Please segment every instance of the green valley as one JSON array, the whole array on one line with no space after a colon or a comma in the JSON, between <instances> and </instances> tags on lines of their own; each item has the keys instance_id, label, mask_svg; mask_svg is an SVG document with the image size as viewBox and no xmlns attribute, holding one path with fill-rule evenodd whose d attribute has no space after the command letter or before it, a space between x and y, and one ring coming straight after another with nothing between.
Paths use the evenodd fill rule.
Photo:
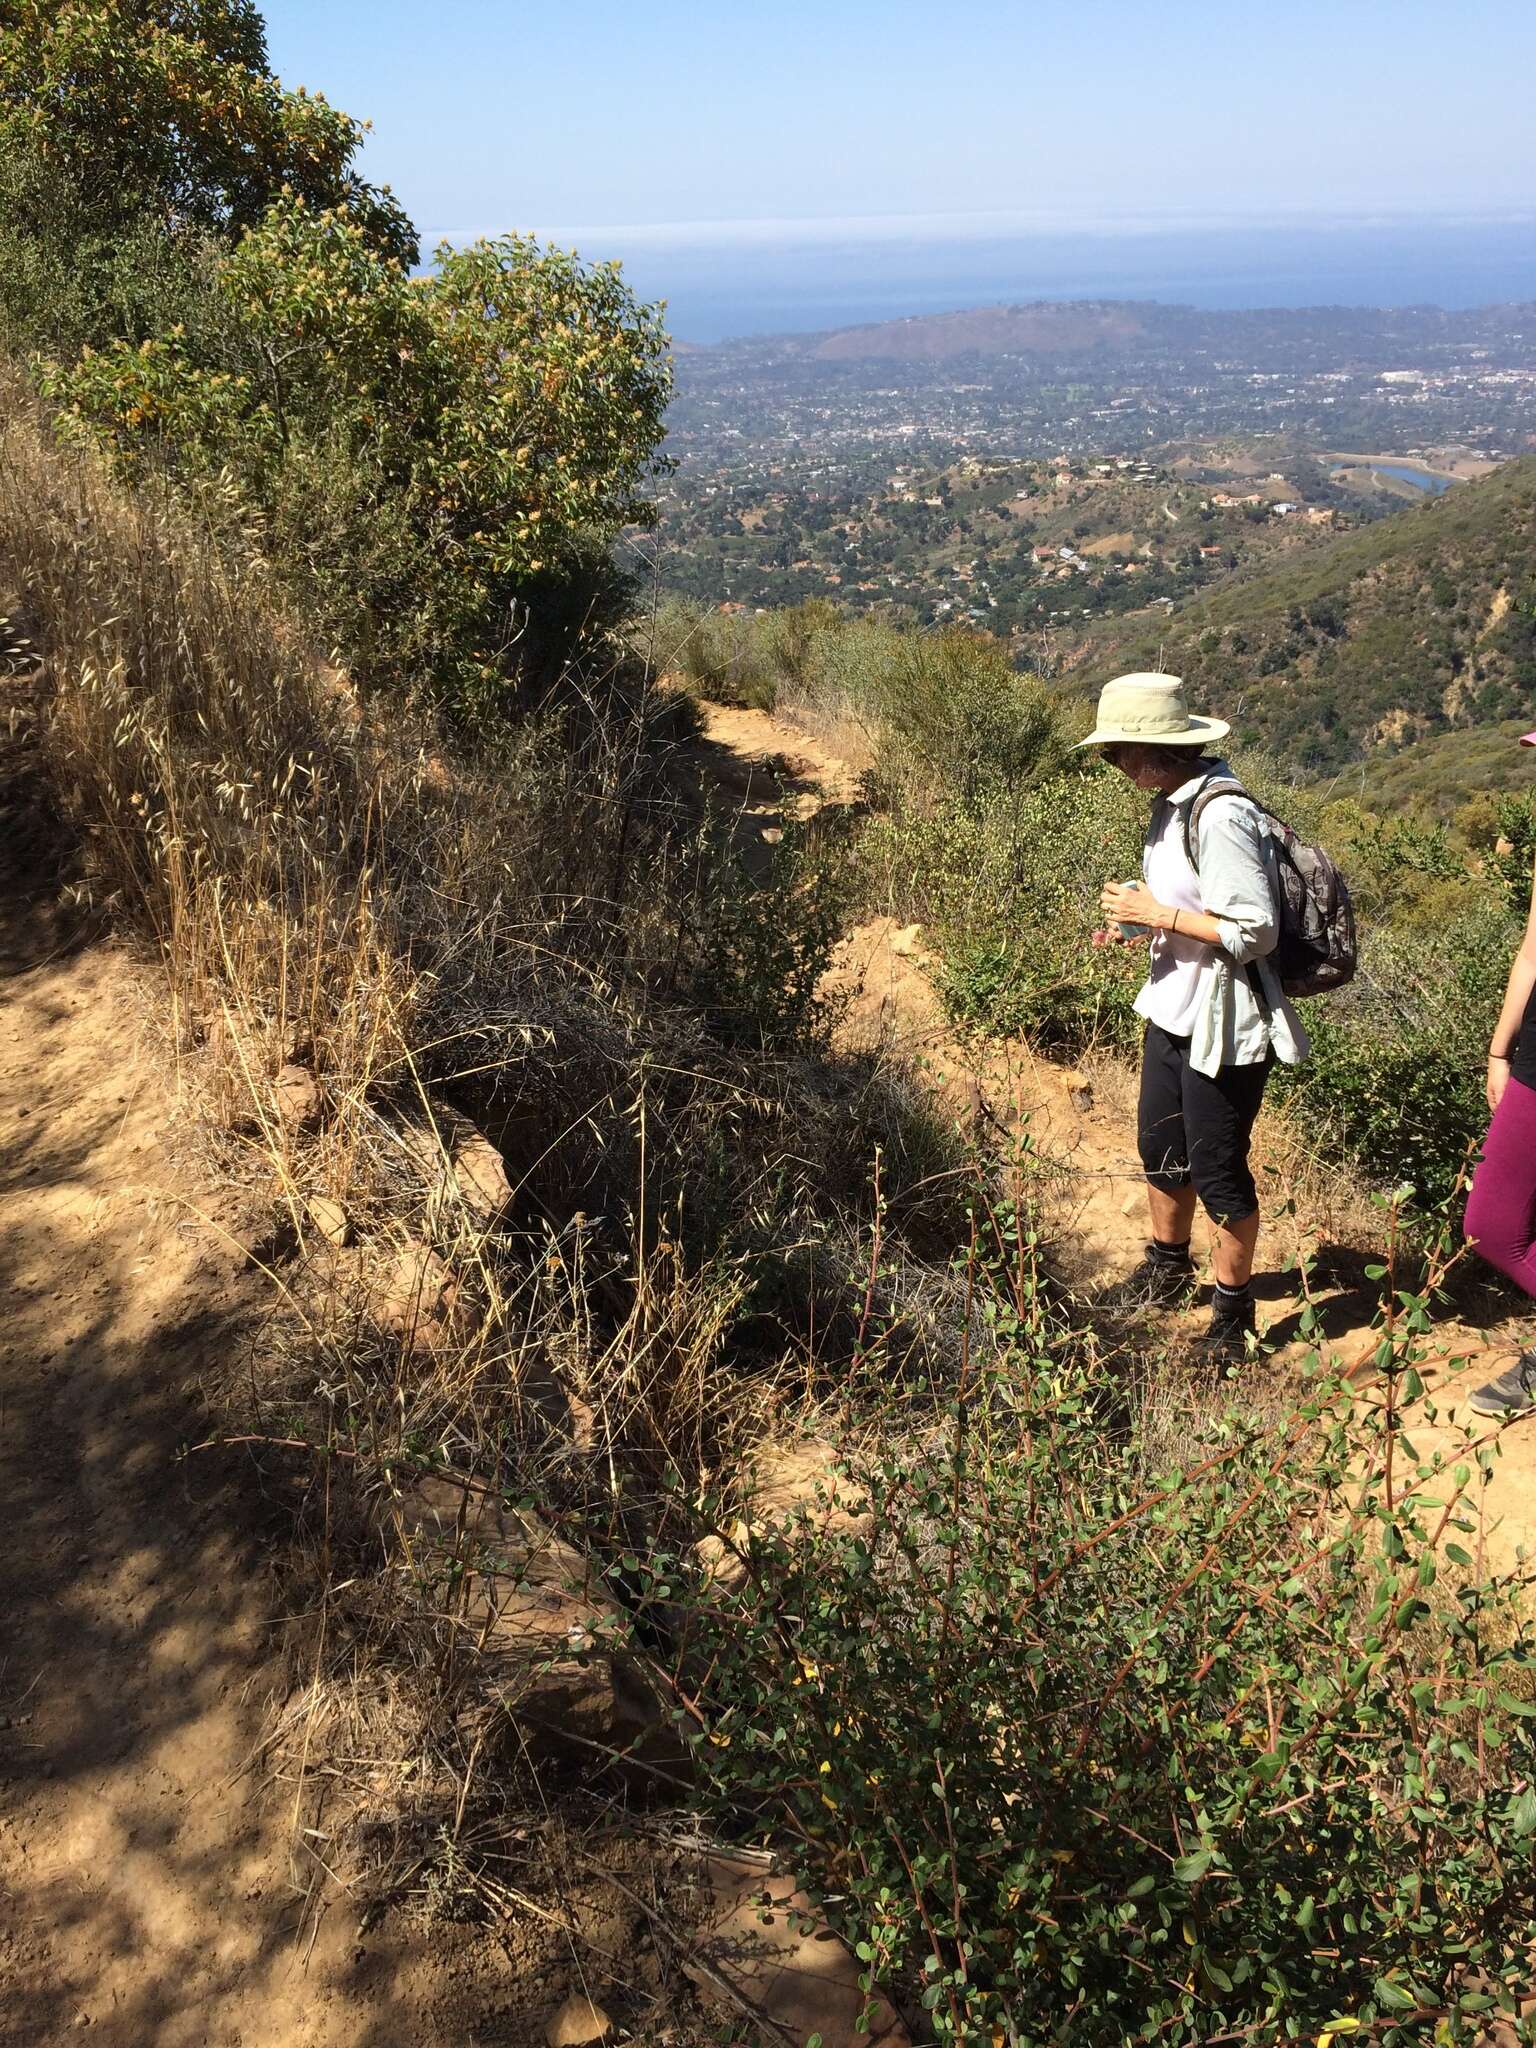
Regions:
<instances>
[{"instance_id":1,"label":"green valley","mask_svg":"<svg viewBox=\"0 0 1536 2048\"><path fill-rule=\"evenodd\" d=\"M1198 697L1229 709L1244 744L1265 747L1305 776L1328 774L1381 750L1392 752L1432 736L1518 716L1536 694L1536 459L1521 458L1482 478L1359 531L1334 536L1318 547L1230 576L1156 622L1115 622L1095 635L1072 670L1072 682L1087 691L1115 670L1162 665L1183 672Z\"/></svg>"}]
</instances>

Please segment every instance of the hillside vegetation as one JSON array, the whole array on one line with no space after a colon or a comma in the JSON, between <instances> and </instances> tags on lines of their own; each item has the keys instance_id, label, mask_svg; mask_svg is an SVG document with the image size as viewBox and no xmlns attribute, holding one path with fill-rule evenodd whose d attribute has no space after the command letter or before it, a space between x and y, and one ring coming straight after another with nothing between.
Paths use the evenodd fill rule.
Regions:
<instances>
[{"instance_id":1,"label":"hillside vegetation","mask_svg":"<svg viewBox=\"0 0 1536 2048\"><path fill-rule=\"evenodd\" d=\"M587 631L611 626L624 600L606 545L621 524L645 520L669 384L663 331L654 309L637 304L616 271L516 236L440 250L428 275L411 275L417 237L396 203L355 173L362 126L315 96L283 91L269 76L260 19L250 7L162 0L57 9L27 3L10 12L0 44L0 337L31 357L63 430L107 456L121 476L172 476L239 545L255 540L329 640L369 683L386 681L477 720L513 685L546 687Z\"/></svg>"},{"instance_id":2,"label":"hillside vegetation","mask_svg":"<svg viewBox=\"0 0 1536 2048\"><path fill-rule=\"evenodd\" d=\"M890 452L874 450L830 476L824 461L748 463L678 475L658 494L657 570L667 589L700 601L769 608L823 595L850 610L908 610L925 623L980 623L1030 665L1069 659L1092 629L1083 622L1176 601L1231 574L1318 543L1326 527L1371 513L1373 501L1336 488L1323 465L1297 451L1269 449L1260 475L1252 457L1174 466L1161 455L1114 461L966 459L932 463L914 448L893 469Z\"/></svg>"},{"instance_id":3,"label":"hillside vegetation","mask_svg":"<svg viewBox=\"0 0 1536 2048\"><path fill-rule=\"evenodd\" d=\"M1387 1408L1361 1407L1325 1367L1272 1407L1212 1390L1170 1416L1153 1339L1055 1291L1029 1161L969 1161L893 1077L831 1052L812 1008L782 1010L787 981L820 947L804 865L743 896L723 852L648 794L659 733L636 750L534 729L487 774L385 706L360 719L274 606L260 561L232 562L163 498L127 499L35 438L16 402L0 460L0 550L53 683L46 742L61 802L89 835L91 882L156 940L186 1032L203 1043L208 1106L244 1133L236 1168L271 1206L289 1316L224 1385L230 1425L295 1501L295 1601L329 1617L304 1694L346 1744L312 1749L311 1720L287 1731L291 1769L373 1766L359 1790L327 1802L328 1854L378 1910L407 1876L468 1913L503 1911L499 1873L554 1802L578 1816L618 1763L715 1830L776 1846L921 2037L975 2045L1185 2041L1255 2027L1307 2039L1345 2019L1406 2048L1424 2016L1468 2044L1494 2009L1516 2018L1536 1912L1528 1883L1531 1644L1516 1583L1473 1570L1475 1446L1461 1478L1437 1457L1404 1489L1392 1402L1416 1389L1439 1263L1382 1329ZM671 1745L650 1768L626 1725L553 1762L539 1704L568 1647L484 1674L457 1617L465 1575L496 1574L533 1527L602 1590L588 1660L640 1682ZM1065 918L1105 858L1099 778L941 793L930 774L901 801L885 873L917 851L930 884L985 896L998 803L1062 880ZM787 1519L753 1517L753 1447L790 1425L835 1446L825 1482ZM476 1548L477 1513L403 1574L395 1550L429 1484L497 1500L517 1537ZM458 1175L464 1115L491 1134L500 1181ZM1058 985L1044 1015L1081 1014Z\"/></svg>"},{"instance_id":4,"label":"hillside vegetation","mask_svg":"<svg viewBox=\"0 0 1536 2048\"><path fill-rule=\"evenodd\" d=\"M1161 2048L1358 2035L1391 2048L1536 2036L1526 2003L1536 1926L1536 1656L1527 1571L1487 1568L1479 1514L1498 1444L1455 1425L1455 1384L1424 1407L1433 1314L1446 1286L1465 1047L1446 1041L1447 991L1470 1031L1509 943L1529 811L1456 831L1355 824L1364 905L1384 906L1382 959L1319 1074L1381 1150L1419 1146L1435 1176L1387 1196L1371 1400L1317 1347L1301 1371L1195 1385L1147 1322L1071 1292L1056 1261L1049 1185L1024 1130L955 1129L913 1072L834 1035L824 974L848 906L899 907L931 927L950 1011L970 1026L1072 1047L1125 1032L1132 976L1084 944L1099 884L1135 861L1140 805L1106 765L1070 755L1070 711L987 638L804 610L743 620L627 616L606 548L656 460L662 331L614 271L521 242L480 245L411 280L399 211L353 178L354 127L271 85L257 20L238 0L8 8L0 54L0 189L67 201L9 212L0 305L30 369L0 392L0 555L8 667L36 669L40 754L91 899L158 961L210 1164L264 1215L252 1259L275 1279L273 1315L247 1357L205 1361L227 1448L254 1459L273 1502L298 1670L261 1767L324 1799L324 1875L371 1917L408 1895L500 1934L529 1910L574 1935L529 1838L625 1891L632 1848L766 1850L805 1890L777 1919L825 1921L882 2028L964 2048ZM692 707L658 664L710 687L723 622L729 659L782 702L868 734L873 816L781 843L751 875L695 766ZM582 1965L645 2038L632 1959L594 1942ZM314 118L337 146L322 192L289 190L284 166ZM645 1915L717 1996L723 1973L655 1900ZM195 120L207 92L254 113L229 166L222 123ZM75 126L59 78L83 79L115 117ZM761 1474L789 1444L813 1480L770 1498ZM756 2009L726 1981L734 2034Z\"/></svg>"},{"instance_id":5,"label":"hillside vegetation","mask_svg":"<svg viewBox=\"0 0 1536 2048\"><path fill-rule=\"evenodd\" d=\"M1524 457L1429 502L1228 582L1179 606L1171 617L1119 632L1095 647L1073 680L1086 690L1117 670L1160 665L1183 674L1200 697L1233 718L1242 745L1265 747L1304 775L1314 776L1439 733L1514 717L1536 697L1536 459Z\"/></svg>"}]
</instances>

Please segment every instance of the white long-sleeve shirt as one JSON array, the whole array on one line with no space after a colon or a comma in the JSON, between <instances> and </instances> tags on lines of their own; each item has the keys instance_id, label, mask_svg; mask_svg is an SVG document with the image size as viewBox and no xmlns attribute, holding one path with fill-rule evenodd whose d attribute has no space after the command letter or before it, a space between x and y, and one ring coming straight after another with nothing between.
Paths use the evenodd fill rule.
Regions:
<instances>
[{"instance_id":1,"label":"white long-sleeve shirt","mask_svg":"<svg viewBox=\"0 0 1536 2048\"><path fill-rule=\"evenodd\" d=\"M1148 978L1134 1003L1138 1013L1176 1036L1189 1036L1191 1066L1211 1076L1222 1067L1261 1062L1270 1050L1285 1064L1297 1064L1310 1048L1300 1017L1282 992L1268 958L1279 939L1276 852L1268 822L1255 804L1238 796L1222 796L1203 810L1198 827L1198 874L1185 855L1180 810L1212 776L1231 777L1226 762L1207 765L1154 807L1143 852L1143 877L1159 902L1213 916L1220 928L1220 943L1212 944L1183 933L1159 932L1152 938ZM1258 1001L1245 970L1253 962L1269 1009Z\"/></svg>"}]
</instances>

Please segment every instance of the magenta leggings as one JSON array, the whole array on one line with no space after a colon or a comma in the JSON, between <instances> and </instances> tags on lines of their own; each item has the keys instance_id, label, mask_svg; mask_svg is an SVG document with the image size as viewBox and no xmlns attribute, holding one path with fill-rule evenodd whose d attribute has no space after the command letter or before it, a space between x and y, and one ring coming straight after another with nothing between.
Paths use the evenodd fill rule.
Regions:
<instances>
[{"instance_id":1,"label":"magenta leggings","mask_svg":"<svg viewBox=\"0 0 1536 2048\"><path fill-rule=\"evenodd\" d=\"M1464 1229L1481 1257L1536 1298L1536 1145L1536 1090L1511 1077L1495 1112L1469 1194Z\"/></svg>"}]
</instances>

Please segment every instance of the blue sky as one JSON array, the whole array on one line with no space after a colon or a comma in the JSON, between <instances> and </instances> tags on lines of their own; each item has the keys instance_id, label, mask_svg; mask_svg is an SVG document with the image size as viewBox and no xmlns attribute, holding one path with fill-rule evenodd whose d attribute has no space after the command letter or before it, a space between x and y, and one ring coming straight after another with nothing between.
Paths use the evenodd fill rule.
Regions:
<instances>
[{"instance_id":1,"label":"blue sky","mask_svg":"<svg viewBox=\"0 0 1536 2048\"><path fill-rule=\"evenodd\" d=\"M274 69L376 123L365 168L393 185L427 238L517 227L580 242L585 254L663 244L919 236L931 242L1004 233L1426 212L1479 216L1536 212L1536 5L1530 0L1286 0L1286 5L1196 0L911 4L911 0L782 0L749 8L662 0L497 5L485 0L272 0L266 9Z\"/></svg>"}]
</instances>

